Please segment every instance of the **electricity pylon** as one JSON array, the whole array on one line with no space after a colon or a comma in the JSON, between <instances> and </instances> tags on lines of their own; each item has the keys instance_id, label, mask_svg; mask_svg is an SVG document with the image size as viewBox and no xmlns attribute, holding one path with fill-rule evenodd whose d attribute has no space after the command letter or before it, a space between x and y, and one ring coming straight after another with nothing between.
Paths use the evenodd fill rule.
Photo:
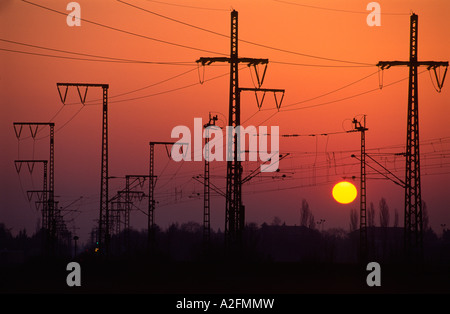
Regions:
<instances>
[{"instance_id":1,"label":"electricity pylon","mask_svg":"<svg viewBox=\"0 0 450 314\"><path fill-rule=\"evenodd\" d=\"M360 260L362 263L366 262L368 255L367 231L366 208L366 163L365 159L366 155L365 150L365 133L368 129L366 127L366 116L364 115L362 123L355 118L353 120L354 126L354 130L361 133L361 155L360 160L361 164L360 177L360 253Z\"/></svg>"},{"instance_id":2,"label":"electricity pylon","mask_svg":"<svg viewBox=\"0 0 450 314\"><path fill-rule=\"evenodd\" d=\"M204 124L205 132L205 138L204 159L205 157L204 166L204 197L203 220L203 241L206 246L210 241L210 186L209 165L209 161L210 157L209 152L210 130L210 127L215 127L215 123L217 120L217 115L212 117L210 113L208 123Z\"/></svg>"},{"instance_id":3,"label":"electricity pylon","mask_svg":"<svg viewBox=\"0 0 450 314\"><path fill-rule=\"evenodd\" d=\"M54 183L55 185L54 164L54 147L55 143L54 138L54 128L55 124L52 122L15 122L13 124L15 132L17 138L20 139L23 127L24 125L29 126L31 137L35 140L39 126L49 126L49 140L50 147L49 156L48 190L44 189L43 197L47 200L44 211L46 211L47 219L42 223L47 225L46 240L47 247L46 248L46 253L53 256L56 252L56 245L57 229L55 204Z\"/></svg>"},{"instance_id":4,"label":"electricity pylon","mask_svg":"<svg viewBox=\"0 0 450 314\"><path fill-rule=\"evenodd\" d=\"M30 202L33 197L33 195L37 194L37 201L35 201L36 207L38 209L40 208L40 204L42 204L42 224L41 228L42 232L42 240L43 248L44 252L48 252L49 246L49 234L51 222L49 221L48 200L48 196L49 192L48 187L48 160L38 160L34 159L30 160L23 159L19 160L14 160L16 170L19 175L23 164L26 163L30 174L31 174L34 168L35 163L43 163L43 186L42 190L32 190L27 191L27 197Z\"/></svg>"},{"instance_id":5,"label":"electricity pylon","mask_svg":"<svg viewBox=\"0 0 450 314\"><path fill-rule=\"evenodd\" d=\"M407 130L406 153L405 190L404 239L404 243L407 254L416 253L422 256L423 250L423 233L422 210L421 180L420 173L420 153L419 130L418 93L418 73L417 71L419 66L427 66L429 70L433 68L437 80L437 84L440 90L442 88L449 63L440 61L418 61L418 16L413 13L410 18L410 54L409 61L381 61L376 65L382 69L387 69L393 66L405 66L409 67L408 105L407 114ZM441 81L439 81L435 69L439 67L445 67L445 72Z\"/></svg>"},{"instance_id":6,"label":"electricity pylon","mask_svg":"<svg viewBox=\"0 0 450 314\"><path fill-rule=\"evenodd\" d=\"M261 88L266 71L260 76L256 70L258 65L265 65L267 68L268 59L256 58L238 58L238 12L234 10L231 13L231 30L230 57L202 57L195 61L204 65L209 65L215 62L225 62L230 64L229 114L229 121L228 126L235 128L241 124L240 91L252 91L273 92L275 96L279 92L284 95L284 89L265 89ZM240 136L238 129L233 136L229 136L227 146L227 167L225 231L225 244L228 248L232 245L240 246L242 243L242 235L245 224L245 208L242 203L242 166L238 156L240 152L239 138ZM238 67L240 63L244 63L255 68L258 84L258 88L239 88ZM277 109L282 105L277 102ZM257 98L259 108L261 107Z\"/></svg>"},{"instance_id":7,"label":"electricity pylon","mask_svg":"<svg viewBox=\"0 0 450 314\"><path fill-rule=\"evenodd\" d=\"M154 191L155 189L157 176L154 175L154 171L155 163L154 153L155 145L163 145L166 147L166 151L169 159L171 155L171 151L168 148L168 146L172 146L178 142L159 142L151 141L149 143L150 147L149 166L149 191L148 214L148 249L150 250L154 247L155 241L155 227L154 216L155 206Z\"/></svg>"},{"instance_id":8,"label":"electricity pylon","mask_svg":"<svg viewBox=\"0 0 450 314\"><path fill-rule=\"evenodd\" d=\"M68 88L70 86L76 87L82 104L83 106L85 104L87 93L89 87L98 87L102 88L103 95L102 100L102 133L101 156L101 176L100 199L99 222L98 235L99 249L101 253L109 254L109 244L110 238L109 229L109 223L108 190L108 114L108 92L109 84L77 83L57 83L58 92L62 103L65 104ZM65 93L61 93L60 87L65 87ZM84 87L85 90L83 94L79 89Z\"/></svg>"}]
</instances>

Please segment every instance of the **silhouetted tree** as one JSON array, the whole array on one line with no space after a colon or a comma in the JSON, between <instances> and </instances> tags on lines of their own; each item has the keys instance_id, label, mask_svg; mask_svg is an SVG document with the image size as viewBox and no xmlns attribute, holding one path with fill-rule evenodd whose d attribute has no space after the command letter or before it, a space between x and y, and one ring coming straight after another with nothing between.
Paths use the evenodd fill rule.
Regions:
<instances>
[{"instance_id":1,"label":"silhouetted tree","mask_svg":"<svg viewBox=\"0 0 450 314\"><path fill-rule=\"evenodd\" d=\"M368 222L367 220L367 222L369 227L374 227L375 225L375 210L373 202L371 202L370 205L369 209L367 213Z\"/></svg>"},{"instance_id":2,"label":"silhouetted tree","mask_svg":"<svg viewBox=\"0 0 450 314\"><path fill-rule=\"evenodd\" d=\"M423 230L426 231L429 229L429 219L427 206L426 202L422 200L422 218Z\"/></svg>"},{"instance_id":3,"label":"silhouetted tree","mask_svg":"<svg viewBox=\"0 0 450 314\"><path fill-rule=\"evenodd\" d=\"M259 228L257 224L258 223L252 222L250 222L246 224L246 229L254 231L257 231Z\"/></svg>"},{"instance_id":4,"label":"silhouetted tree","mask_svg":"<svg viewBox=\"0 0 450 314\"><path fill-rule=\"evenodd\" d=\"M10 230L7 229L3 223L0 223L0 249L2 249L6 248L10 245L12 241L11 241L13 237L12 236Z\"/></svg>"},{"instance_id":5,"label":"silhouetted tree","mask_svg":"<svg viewBox=\"0 0 450 314\"><path fill-rule=\"evenodd\" d=\"M388 227L389 225L390 216L389 213L389 208L385 199L383 198L382 197L379 203L379 207L380 215L379 213L380 222L380 226L383 227Z\"/></svg>"},{"instance_id":6,"label":"silhouetted tree","mask_svg":"<svg viewBox=\"0 0 450 314\"><path fill-rule=\"evenodd\" d=\"M301 217L300 225L305 227L308 225L310 213L309 205L305 198L302 201L301 213L300 217Z\"/></svg>"},{"instance_id":7,"label":"silhouetted tree","mask_svg":"<svg viewBox=\"0 0 450 314\"><path fill-rule=\"evenodd\" d=\"M394 227L398 227L399 221L399 214L397 209L395 209L394 212Z\"/></svg>"},{"instance_id":8,"label":"silhouetted tree","mask_svg":"<svg viewBox=\"0 0 450 314\"><path fill-rule=\"evenodd\" d=\"M308 227L311 229L315 229L316 224L315 220L314 215L313 216L311 212L309 219L309 223Z\"/></svg>"},{"instance_id":9,"label":"silhouetted tree","mask_svg":"<svg viewBox=\"0 0 450 314\"><path fill-rule=\"evenodd\" d=\"M259 256L258 247L260 240L260 236L259 229L257 224L253 222L247 223L244 232L244 239L245 255L247 259L258 259ZM281 221L277 216L273 219L278 218L279 221L276 221L279 225Z\"/></svg>"},{"instance_id":10,"label":"silhouetted tree","mask_svg":"<svg viewBox=\"0 0 450 314\"><path fill-rule=\"evenodd\" d=\"M182 232L193 233L200 233L202 230L202 226L198 223L193 221L189 221L187 222L182 224L180 228Z\"/></svg>"},{"instance_id":11,"label":"silhouetted tree","mask_svg":"<svg viewBox=\"0 0 450 314\"><path fill-rule=\"evenodd\" d=\"M281 219L277 216L276 215L273 219L272 223L270 224L273 226L279 226L281 223Z\"/></svg>"},{"instance_id":12,"label":"silhouetted tree","mask_svg":"<svg viewBox=\"0 0 450 314\"><path fill-rule=\"evenodd\" d=\"M358 211L355 209L351 209L350 212L350 232L352 232L358 229Z\"/></svg>"}]
</instances>

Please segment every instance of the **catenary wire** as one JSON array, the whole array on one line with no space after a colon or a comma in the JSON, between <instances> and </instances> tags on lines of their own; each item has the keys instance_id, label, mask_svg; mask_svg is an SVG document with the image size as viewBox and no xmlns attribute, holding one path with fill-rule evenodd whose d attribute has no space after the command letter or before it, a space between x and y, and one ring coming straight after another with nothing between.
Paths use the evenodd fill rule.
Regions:
<instances>
[{"instance_id":1,"label":"catenary wire","mask_svg":"<svg viewBox=\"0 0 450 314\"><path fill-rule=\"evenodd\" d=\"M90 20L86 19L80 19L83 21L90 24L94 25L111 30L136 37L145 39L165 44L178 47L197 51L210 53L218 55L226 55L226 54L219 52L195 47L168 41L133 32L121 29ZM52 12L62 15L67 16L66 12L62 12L27 0L21 0L26 3L46 10Z\"/></svg>"}]
</instances>

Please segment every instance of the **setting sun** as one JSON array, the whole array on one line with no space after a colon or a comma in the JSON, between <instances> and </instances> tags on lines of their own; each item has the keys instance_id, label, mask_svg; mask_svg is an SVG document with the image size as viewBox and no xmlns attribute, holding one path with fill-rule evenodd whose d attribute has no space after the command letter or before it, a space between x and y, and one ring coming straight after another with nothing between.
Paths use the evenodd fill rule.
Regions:
<instances>
[{"instance_id":1,"label":"setting sun","mask_svg":"<svg viewBox=\"0 0 450 314\"><path fill-rule=\"evenodd\" d=\"M342 204L346 204L350 203L354 201L357 195L357 190L355 186L351 183L346 181L344 181L337 183L333 188L332 193L333 197L337 202Z\"/></svg>"}]
</instances>

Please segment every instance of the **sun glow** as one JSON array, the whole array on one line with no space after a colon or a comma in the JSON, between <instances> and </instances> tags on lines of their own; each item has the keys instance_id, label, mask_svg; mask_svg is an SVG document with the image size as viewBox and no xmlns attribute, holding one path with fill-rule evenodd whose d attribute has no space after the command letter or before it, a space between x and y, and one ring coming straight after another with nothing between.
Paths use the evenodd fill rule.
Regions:
<instances>
[{"instance_id":1,"label":"sun glow","mask_svg":"<svg viewBox=\"0 0 450 314\"><path fill-rule=\"evenodd\" d=\"M342 204L346 204L350 203L354 201L357 195L357 190L355 186L351 183L346 181L344 181L337 183L333 188L332 193L333 197L337 202Z\"/></svg>"}]
</instances>

